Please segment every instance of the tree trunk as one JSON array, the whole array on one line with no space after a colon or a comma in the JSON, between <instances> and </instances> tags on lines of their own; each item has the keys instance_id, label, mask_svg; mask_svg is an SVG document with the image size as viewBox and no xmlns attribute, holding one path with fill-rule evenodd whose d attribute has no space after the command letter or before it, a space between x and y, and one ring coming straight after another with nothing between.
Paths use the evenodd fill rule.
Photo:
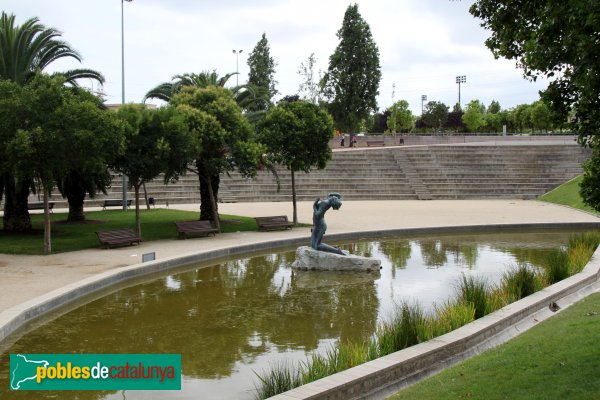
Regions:
<instances>
[{"instance_id":1,"label":"tree trunk","mask_svg":"<svg viewBox=\"0 0 600 400\"><path fill-rule=\"evenodd\" d=\"M5 190L4 192L5 200L3 222L3 230L9 232L21 232L28 231L32 229L31 221L28 209L28 200L32 179L18 180L13 176L4 175L4 184Z\"/></svg>"},{"instance_id":2,"label":"tree trunk","mask_svg":"<svg viewBox=\"0 0 600 400\"><path fill-rule=\"evenodd\" d=\"M295 176L294 171L295 170L291 169L292 190L293 210L293 221L294 225L298 225L297 210L296 195L295 180Z\"/></svg>"},{"instance_id":3,"label":"tree trunk","mask_svg":"<svg viewBox=\"0 0 600 400\"><path fill-rule=\"evenodd\" d=\"M2 202L4 191L4 176L0 175L0 203Z\"/></svg>"},{"instance_id":4,"label":"tree trunk","mask_svg":"<svg viewBox=\"0 0 600 400\"><path fill-rule=\"evenodd\" d=\"M216 204L217 203L215 197L213 193L212 180L210 174L208 177L207 187L208 187L210 203L214 219L212 220L214 223L215 227L218 231L219 233L221 232L220 223L219 217Z\"/></svg>"},{"instance_id":5,"label":"tree trunk","mask_svg":"<svg viewBox=\"0 0 600 400\"><path fill-rule=\"evenodd\" d=\"M49 190L46 185L43 185L43 193L44 215L44 253L48 254L52 252L51 237L51 226L48 201L49 197Z\"/></svg>"},{"instance_id":6,"label":"tree trunk","mask_svg":"<svg viewBox=\"0 0 600 400\"><path fill-rule=\"evenodd\" d=\"M149 209L150 211L150 206L148 198L147 190L146 188L145 181L142 185L143 187L145 203L148 211Z\"/></svg>"},{"instance_id":7,"label":"tree trunk","mask_svg":"<svg viewBox=\"0 0 600 400\"><path fill-rule=\"evenodd\" d=\"M83 221L85 220L84 207L84 201L86 194L85 188L81 185L74 184L66 190L66 195L68 202L69 207L69 211L67 219L68 222Z\"/></svg>"},{"instance_id":8,"label":"tree trunk","mask_svg":"<svg viewBox=\"0 0 600 400\"><path fill-rule=\"evenodd\" d=\"M133 184L135 193L135 218L136 230L136 234L141 237L141 230L140 211L139 196L140 192L140 188L141 184L136 182L137 183Z\"/></svg>"},{"instance_id":9,"label":"tree trunk","mask_svg":"<svg viewBox=\"0 0 600 400\"><path fill-rule=\"evenodd\" d=\"M208 174L201 165L197 164L199 176L200 196L201 200L200 207L200 220L205 220L214 221L218 216L218 207L217 200L220 177L219 175L212 175L210 179L212 191L212 197L208 185L209 180L208 178ZM215 213L213 210L213 204L211 201L211 196L214 200L214 207Z\"/></svg>"}]
</instances>

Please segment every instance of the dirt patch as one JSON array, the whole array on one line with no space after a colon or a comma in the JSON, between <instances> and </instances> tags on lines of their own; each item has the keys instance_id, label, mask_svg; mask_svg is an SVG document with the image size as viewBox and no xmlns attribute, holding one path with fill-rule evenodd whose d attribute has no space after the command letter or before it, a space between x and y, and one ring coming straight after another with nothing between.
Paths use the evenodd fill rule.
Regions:
<instances>
[{"instance_id":1,"label":"dirt patch","mask_svg":"<svg viewBox=\"0 0 600 400\"><path fill-rule=\"evenodd\" d=\"M8 262L2 261L0 261L0 267L6 267L8 264Z\"/></svg>"}]
</instances>

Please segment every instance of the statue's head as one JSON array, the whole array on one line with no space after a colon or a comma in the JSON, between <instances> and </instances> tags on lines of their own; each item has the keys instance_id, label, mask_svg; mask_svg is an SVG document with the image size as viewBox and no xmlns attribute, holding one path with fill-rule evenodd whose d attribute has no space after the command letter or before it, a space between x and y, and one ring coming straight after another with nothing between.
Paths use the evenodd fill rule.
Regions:
<instances>
[{"instance_id":1,"label":"statue's head","mask_svg":"<svg viewBox=\"0 0 600 400\"><path fill-rule=\"evenodd\" d=\"M342 198L341 194L334 192L328 194L328 198L333 209L337 210L341 207L342 203L341 198L342 200Z\"/></svg>"}]
</instances>

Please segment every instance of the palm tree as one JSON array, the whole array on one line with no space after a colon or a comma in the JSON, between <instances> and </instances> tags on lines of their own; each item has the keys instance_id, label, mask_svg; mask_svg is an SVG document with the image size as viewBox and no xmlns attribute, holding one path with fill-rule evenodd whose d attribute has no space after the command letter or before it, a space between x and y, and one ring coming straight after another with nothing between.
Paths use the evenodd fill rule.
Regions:
<instances>
[{"instance_id":1,"label":"palm tree","mask_svg":"<svg viewBox=\"0 0 600 400\"><path fill-rule=\"evenodd\" d=\"M162 83L149 91L144 97L143 103L152 98L169 102L173 96L179 92L182 87L189 86L204 88L210 86L217 86L224 87L231 77L238 73L228 73L220 78L215 70L211 72L205 71L198 73L188 73L172 76L172 82ZM267 109L270 104L268 91L263 88L250 84L234 86L231 90L238 105L244 110L248 110L253 105L260 104L262 109ZM246 115L251 121L258 118L265 112L247 112Z\"/></svg>"},{"instance_id":2,"label":"palm tree","mask_svg":"<svg viewBox=\"0 0 600 400\"><path fill-rule=\"evenodd\" d=\"M42 71L55 61L65 58L72 58L81 62L82 56L61 39L61 32L53 28L46 27L36 18L30 18L21 25L15 25L15 15L2 12L0 16L0 80L8 80L13 81L20 85L24 85L30 82L36 74ZM27 207L27 199L33 183L31 178L18 179L10 169L0 170L0 183L3 187L0 191L5 196L4 217L3 215L4 231L25 231L31 229L31 223ZM91 78L103 84L105 78L98 72L87 69L75 69L53 74L63 76L66 83L77 86L76 79Z\"/></svg>"},{"instance_id":3,"label":"palm tree","mask_svg":"<svg viewBox=\"0 0 600 400\"><path fill-rule=\"evenodd\" d=\"M11 80L19 84L27 84L35 74L42 71L53 62L62 58L73 58L80 62L82 61L81 55L64 41L60 39L62 33L54 28L48 28L39 22L38 18L30 18L21 25L15 25L15 15L2 12L0 19L0 79ZM77 85L76 80L85 78L92 79L104 84L104 77L99 72L88 69L75 69L54 74L63 76L68 84Z\"/></svg>"}]
</instances>

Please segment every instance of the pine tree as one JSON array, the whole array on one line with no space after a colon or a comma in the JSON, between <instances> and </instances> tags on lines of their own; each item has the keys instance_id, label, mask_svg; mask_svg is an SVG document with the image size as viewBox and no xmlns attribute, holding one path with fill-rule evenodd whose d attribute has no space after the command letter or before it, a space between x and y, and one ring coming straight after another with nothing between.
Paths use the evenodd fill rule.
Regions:
<instances>
[{"instance_id":1,"label":"pine tree","mask_svg":"<svg viewBox=\"0 0 600 400\"><path fill-rule=\"evenodd\" d=\"M257 87L266 89L269 93L269 101L277 92L275 88L276 82L274 78L276 64L274 60L270 55L270 47L265 33L263 33L261 38L248 57L249 74L248 83L256 86ZM265 108L265 105L252 106L252 111L258 111Z\"/></svg>"},{"instance_id":2,"label":"pine tree","mask_svg":"<svg viewBox=\"0 0 600 400\"><path fill-rule=\"evenodd\" d=\"M348 6L346 11L341 29L337 33L340 42L334 52L330 57L328 70L324 78L325 94L330 101L329 107L338 129L348 132L356 132L361 121L377 110L377 102L376 98L379 93L379 85L381 78L381 72L378 48L372 37L370 27L362 18L358 10L358 4Z\"/></svg>"}]
</instances>

